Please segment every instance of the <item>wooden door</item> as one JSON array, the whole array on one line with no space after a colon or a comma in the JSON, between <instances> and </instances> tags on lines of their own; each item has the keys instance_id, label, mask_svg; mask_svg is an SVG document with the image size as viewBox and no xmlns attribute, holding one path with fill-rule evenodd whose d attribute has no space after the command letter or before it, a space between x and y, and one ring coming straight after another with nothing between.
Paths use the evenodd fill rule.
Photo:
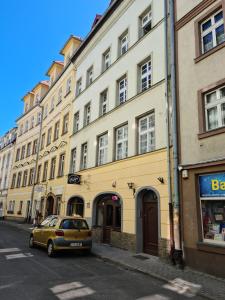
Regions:
<instances>
[{"instance_id":1,"label":"wooden door","mask_svg":"<svg viewBox=\"0 0 225 300\"><path fill-rule=\"evenodd\" d=\"M143 202L143 252L152 255L158 255L158 204L155 200L154 202L150 201L148 202Z\"/></svg>"},{"instance_id":2,"label":"wooden door","mask_svg":"<svg viewBox=\"0 0 225 300\"><path fill-rule=\"evenodd\" d=\"M106 204L104 208L104 214L103 219L104 217L103 232L103 243L105 243L109 244L111 240L111 229L113 225L114 213L113 205L109 204Z\"/></svg>"}]
</instances>

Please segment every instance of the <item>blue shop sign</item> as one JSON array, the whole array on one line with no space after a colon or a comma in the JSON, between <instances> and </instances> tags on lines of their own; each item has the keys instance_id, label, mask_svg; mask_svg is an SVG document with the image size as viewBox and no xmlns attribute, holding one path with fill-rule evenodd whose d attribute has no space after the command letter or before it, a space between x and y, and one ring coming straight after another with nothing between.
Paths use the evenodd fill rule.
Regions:
<instances>
[{"instance_id":1,"label":"blue shop sign","mask_svg":"<svg viewBox=\"0 0 225 300\"><path fill-rule=\"evenodd\" d=\"M199 177L200 197L204 198L211 197L209 198L218 197L225 197L225 173L214 173L216 174L200 175Z\"/></svg>"}]
</instances>

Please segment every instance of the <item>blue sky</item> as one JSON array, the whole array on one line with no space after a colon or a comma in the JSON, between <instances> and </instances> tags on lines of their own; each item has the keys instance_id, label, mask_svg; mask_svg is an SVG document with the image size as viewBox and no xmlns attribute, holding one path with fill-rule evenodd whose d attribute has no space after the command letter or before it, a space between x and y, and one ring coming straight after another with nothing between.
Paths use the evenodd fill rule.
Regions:
<instances>
[{"instance_id":1,"label":"blue sky","mask_svg":"<svg viewBox=\"0 0 225 300\"><path fill-rule=\"evenodd\" d=\"M53 60L61 60L62 58L59 52L71 33L84 38L89 31L96 14L102 14L109 4L110 0L1 0L0 17L0 35L1 39L0 46L1 67L0 90L0 102L1 106L0 115L0 136L16 125L15 121L17 117L21 115L23 108L23 103L21 99L27 92L33 88L38 81L46 79L45 74L50 65Z\"/></svg>"}]
</instances>

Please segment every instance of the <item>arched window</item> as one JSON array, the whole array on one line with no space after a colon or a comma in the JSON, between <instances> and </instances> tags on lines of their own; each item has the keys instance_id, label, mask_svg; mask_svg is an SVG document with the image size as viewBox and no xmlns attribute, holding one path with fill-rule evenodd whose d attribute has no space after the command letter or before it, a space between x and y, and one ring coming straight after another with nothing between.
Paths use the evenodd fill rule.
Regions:
<instances>
[{"instance_id":1,"label":"arched window","mask_svg":"<svg viewBox=\"0 0 225 300\"><path fill-rule=\"evenodd\" d=\"M84 214L84 203L83 199L82 199L78 197L74 197L72 198L68 201L67 211L67 215L71 216L76 215L80 215L82 218Z\"/></svg>"}]
</instances>

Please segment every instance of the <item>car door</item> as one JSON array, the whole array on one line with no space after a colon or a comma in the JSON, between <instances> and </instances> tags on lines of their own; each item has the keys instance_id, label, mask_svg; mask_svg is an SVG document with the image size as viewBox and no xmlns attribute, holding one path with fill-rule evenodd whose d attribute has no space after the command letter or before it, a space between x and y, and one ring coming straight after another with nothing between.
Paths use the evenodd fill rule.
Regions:
<instances>
[{"instance_id":1,"label":"car door","mask_svg":"<svg viewBox=\"0 0 225 300\"><path fill-rule=\"evenodd\" d=\"M55 227L58 221L58 218L56 217L52 219L51 220L48 224L47 223L43 230L43 238L42 243L47 246L48 240L54 236Z\"/></svg>"}]
</instances>

